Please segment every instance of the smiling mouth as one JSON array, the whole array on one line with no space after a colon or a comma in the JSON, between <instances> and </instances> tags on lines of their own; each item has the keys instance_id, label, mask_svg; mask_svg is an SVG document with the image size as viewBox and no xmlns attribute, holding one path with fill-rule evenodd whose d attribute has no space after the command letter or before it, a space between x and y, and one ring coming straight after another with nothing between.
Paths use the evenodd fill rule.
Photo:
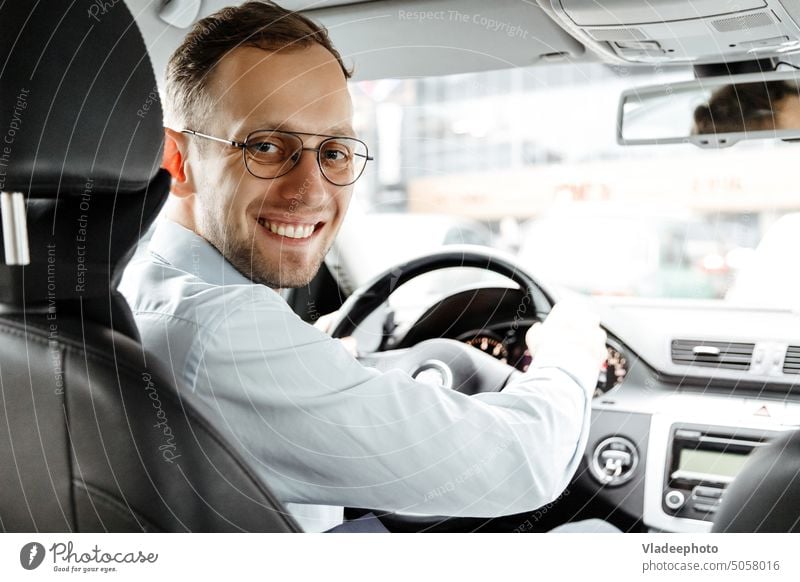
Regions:
<instances>
[{"instance_id":1,"label":"smiling mouth","mask_svg":"<svg viewBox=\"0 0 800 582\"><path fill-rule=\"evenodd\" d=\"M277 236L289 239L302 240L311 238L324 224L323 222L312 224L287 223L275 221L271 221L261 217L256 220L263 228Z\"/></svg>"}]
</instances>

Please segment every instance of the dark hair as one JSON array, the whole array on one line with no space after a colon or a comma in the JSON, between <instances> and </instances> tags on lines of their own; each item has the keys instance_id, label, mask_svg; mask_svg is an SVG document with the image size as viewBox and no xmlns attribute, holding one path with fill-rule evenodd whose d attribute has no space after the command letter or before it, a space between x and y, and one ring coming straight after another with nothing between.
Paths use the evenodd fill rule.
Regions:
<instances>
[{"instance_id":1,"label":"dark hair","mask_svg":"<svg viewBox=\"0 0 800 582\"><path fill-rule=\"evenodd\" d=\"M169 123L196 125L206 112L209 104L206 89L215 66L229 52L239 47L253 47L274 51L291 47L304 48L314 43L321 45L333 54L339 63L346 78L350 78L351 72L345 68L340 55L331 42L326 29L300 14L285 9L270 1L251 1L239 6L225 8L197 22L170 58L166 74L167 114Z\"/></svg>"},{"instance_id":2,"label":"dark hair","mask_svg":"<svg viewBox=\"0 0 800 582\"><path fill-rule=\"evenodd\" d=\"M797 88L784 81L772 81L730 85L724 86L713 93L708 103L697 107L694 112L694 121L693 134L705 134L767 130L776 130L776 118L781 101L787 97L798 94Z\"/></svg>"}]
</instances>

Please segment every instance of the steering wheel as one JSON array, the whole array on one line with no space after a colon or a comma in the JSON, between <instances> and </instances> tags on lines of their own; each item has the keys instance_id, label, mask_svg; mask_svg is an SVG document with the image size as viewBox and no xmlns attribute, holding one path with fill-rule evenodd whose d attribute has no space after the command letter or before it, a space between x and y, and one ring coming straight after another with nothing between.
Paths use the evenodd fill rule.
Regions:
<instances>
[{"instance_id":1,"label":"steering wheel","mask_svg":"<svg viewBox=\"0 0 800 582\"><path fill-rule=\"evenodd\" d=\"M499 274L518 284L533 307L537 316L544 319L554 304L551 294L508 255L479 246L453 245L442 250L424 255L388 269L354 292L342 306L332 327L332 337L339 338L349 336L403 284L423 274L446 268L471 267L483 269ZM501 390L519 371L464 343L455 340L439 338L423 341L410 348L358 354L362 363L382 370L402 369L421 381L471 394Z\"/></svg>"}]
</instances>

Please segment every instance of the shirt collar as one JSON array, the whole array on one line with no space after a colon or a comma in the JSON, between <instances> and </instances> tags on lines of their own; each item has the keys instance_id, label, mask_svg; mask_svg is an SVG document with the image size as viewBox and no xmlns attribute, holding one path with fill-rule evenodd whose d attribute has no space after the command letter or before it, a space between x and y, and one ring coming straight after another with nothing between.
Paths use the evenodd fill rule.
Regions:
<instances>
[{"instance_id":1,"label":"shirt collar","mask_svg":"<svg viewBox=\"0 0 800 582\"><path fill-rule=\"evenodd\" d=\"M181 270L192 274L206 282L216 285L228 285L253 284L251 280L243 275L233 267L217 249L201 236L171 220L162 218L157 224L148 247L149 252L156 257Z\"/></svg>"}]
</instances>

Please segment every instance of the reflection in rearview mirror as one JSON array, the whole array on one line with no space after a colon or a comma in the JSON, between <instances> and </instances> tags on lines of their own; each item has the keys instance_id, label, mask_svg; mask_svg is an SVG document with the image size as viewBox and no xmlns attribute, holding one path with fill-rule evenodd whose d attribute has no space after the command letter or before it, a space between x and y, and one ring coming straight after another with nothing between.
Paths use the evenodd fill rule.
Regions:
<instances>
[{"instance_id":1,"label":"reflection in rearview mirror","mask_svg":"<svg viewBox=\"0 0 800 582\"><path fill-rule=\"evenodd\" d=\"M742 140L770 138L790 139L800 137L800 75L796 72L768 72L724 77L702 78L686 82L631 89L623 93L620 103L618 123L618 142L623 145L690 143L703 147L726 147Z\"/></svg>"}]
</instances>

